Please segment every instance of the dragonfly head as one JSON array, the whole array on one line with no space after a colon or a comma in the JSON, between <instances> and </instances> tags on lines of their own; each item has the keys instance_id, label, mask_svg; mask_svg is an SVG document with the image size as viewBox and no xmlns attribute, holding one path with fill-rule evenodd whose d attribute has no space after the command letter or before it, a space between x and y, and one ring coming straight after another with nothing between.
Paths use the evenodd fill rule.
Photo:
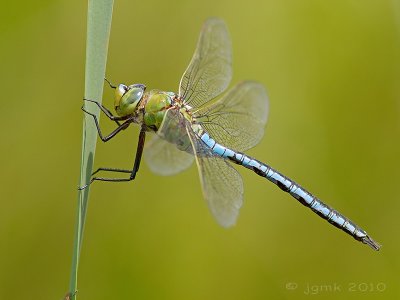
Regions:
<instances>
[{"instance_id":1,"label":"dragonfly head","mask_svg":"<svg viewBox=\"0 0 400 300\"><path fill-rule=\"evenodd\" d=\"M119 116L125 116L134 113L138 103L142 99L146 86L142 84L135 84L127 86L123 84L119 84L115 89L115 110Z\"/></svg>"}]
</instances>

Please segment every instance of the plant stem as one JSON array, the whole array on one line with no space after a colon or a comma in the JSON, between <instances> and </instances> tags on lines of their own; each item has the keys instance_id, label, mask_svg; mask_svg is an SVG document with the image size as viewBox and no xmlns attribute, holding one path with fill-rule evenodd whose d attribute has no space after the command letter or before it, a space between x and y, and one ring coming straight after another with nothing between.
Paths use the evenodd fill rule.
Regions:
<instances>
[{"instance_id":1,"label":"plant stem","mask_svg":"<svg viewBox=\"0 0 400 300\"><path fill-rule=\"evenodd\" d=\"M113 0L88 0L87 32L86 58L85 77L85 98L90 99L95 99L101 102L103 90L103 82L105 75L105 71L112 14ZM78 192L78 202L72 263L69 293L65 298L76 299L78 269L83 235L88 203L89 187ZM81 164L79 186L85 185L90 179L92 171L97 137L97 131L92 118L84 113L83 128L82 147ZM85 109L95 113L99 118L99 108L91 103L85 103Z\"/></svg>"}]
</instances>

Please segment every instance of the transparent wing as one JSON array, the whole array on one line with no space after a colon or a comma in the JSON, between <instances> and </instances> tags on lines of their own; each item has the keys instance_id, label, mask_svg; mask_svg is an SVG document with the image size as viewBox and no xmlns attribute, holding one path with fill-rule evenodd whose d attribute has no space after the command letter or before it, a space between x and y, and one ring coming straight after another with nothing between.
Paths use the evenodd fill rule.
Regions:
<instances>
[{"instance_id":1,"label":"transparent wing","mask_svg":"<svg viewBox=\"0 0 400 300\"><path fill-rule=\"evenodd\" d=\"M179 110L179 108L173 107L165 111L165 115L160 127L157 131L157 135L162 139L176 146L180 150L188 153L193 154L191 142L187 133L186 127L189 123L182 115Z\"/></svg>"},{"instance_id":2,"label":"transparent wing","mask_svg":"<svg viewBox=\"0 0 400 300\"><path fill-rule=\"evenodd\" d=\"M193 107L199 107L206 103L220 94L226 89L229 84L232 74L231 59L231 43L226 25L221 19L212 18L207 20L203 26L195 52L189 65L181 78L179 89L179 96L189 105Z\"/></svg>"},{"instance_id":3,"label":"transparent wing","mask_svg":"<svg viewBox=\"0 0 400 300\"><path fill-rule=\"evenodd\" d=\"M194 156L184 151L179 150L176 145L172 144L156 135L155 134L150 142L146 144L144 156L145 160L152 172L161 175L165 176L172 175L176 174L190 167L194 160Z\"/></svg>"},{"instance_id":4,"label":"transparent wing","mask_svg":"<svg viewBox=\"0 0 400 300\"><path fill-rule=\"evenodd\" d=\"M250 81L246 81L237 85L228 91L223 97L207 106L194 111L197 120L216 141L224 145L237 151L245 151L254 146L260 141L264 134L264 130L267 119L269 107L268 98L264 87L259 83Z\"/></svg>"},{"instance_id":5,"label":"transparent wing","mask_svg":"<svg viewBox=\"0 0 400 300\"><path fill-rule=\"evenodd\" d=\"M190 126L187 129L192 142L199 173L200 180L204 197L208 204L209 208L219 224L224 227L229 227L235 224L241 207L243 202L243 182L239 173L225 160L218 156L215 156L209 148L195 135Z\"/></svg>"},{"instance_id":6,"label":"transparent wing","mask_svg":"<svg viewBox=\"0 0 400 300\"><path fill-rule=\"evenodd\" d=\"M234 225L236 221L243 199L243 183L240 174L226 161L220 157L213 154L212 150L203 143L193 131L191 125L182 115L178 109L169 109L166 113L162 124L160 128L157 132L160 138L177 142L179 147L187 152L195 154L195 158L197 163L203 192L205 198L212 213L220 225L227 227Z\"/></svg>"}]
</instances>

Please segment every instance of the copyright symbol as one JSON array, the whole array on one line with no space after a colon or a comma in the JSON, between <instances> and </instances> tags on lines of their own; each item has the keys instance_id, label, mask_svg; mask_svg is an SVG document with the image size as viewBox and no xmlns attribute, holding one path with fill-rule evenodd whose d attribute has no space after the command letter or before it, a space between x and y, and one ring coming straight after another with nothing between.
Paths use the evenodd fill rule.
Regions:
<instances>
[{"instance_id":1,"label":"copyright symbol","mask_svg":"<svg viewBox=\"0 0 400 300\"><path fill-rule=\"evenodd\" d=\"M298 285L297 283L293 282L287 282L285 286L287 290L293 290L297 289Z\"/></svg>"}]
</instances>

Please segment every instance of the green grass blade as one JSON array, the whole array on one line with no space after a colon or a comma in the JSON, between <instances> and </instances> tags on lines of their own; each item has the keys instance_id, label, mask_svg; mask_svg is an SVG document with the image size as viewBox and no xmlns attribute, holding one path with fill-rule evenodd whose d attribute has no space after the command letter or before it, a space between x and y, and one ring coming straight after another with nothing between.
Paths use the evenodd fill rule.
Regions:
<instances>
[{"instance_id":1,"label":"green grass blade","mask_svg":"<svg viewBox=\"0 0 400 300\"><path fill-rule=\"evenodd\" d=\"M89 0L88 5L87 34L86 56L85 79L85 98L89 99L93 99L101 102L103 90L103 86L105 71L112 14L113 0ZM77 284L77 276L81 246L88 202L89 191L90 187L78 192L78 203L75 234L70 283L69 294L72 300L76 298ZM83 134L81 164L79 186L83 186L89 181L92 171L97 135L97 131L92 117L85 114L83 122ZM85 103L86 109L99 115L99 110L97 106L92 103Z\"/></svg>"}]
</instances>

